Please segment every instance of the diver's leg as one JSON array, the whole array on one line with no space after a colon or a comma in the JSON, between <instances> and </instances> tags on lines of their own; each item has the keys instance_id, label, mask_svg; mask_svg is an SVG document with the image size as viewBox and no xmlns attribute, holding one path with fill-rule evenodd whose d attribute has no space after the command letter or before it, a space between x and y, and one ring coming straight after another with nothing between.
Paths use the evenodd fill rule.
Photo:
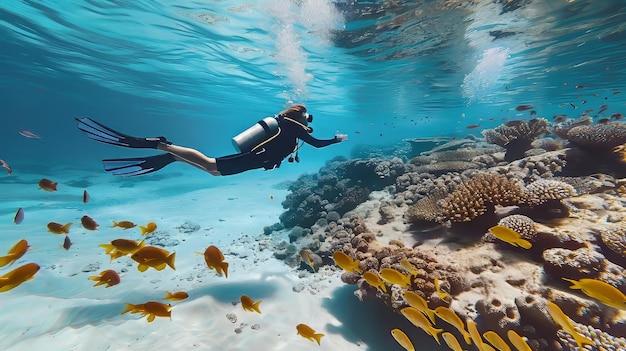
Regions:
<instances>
[{"instance_id":1,"label":"diver's leg","mask_svg":"<svg viewBox=\"0 0 626 351\"><path fill-rule=\"evenodd\" d=\"M177 160L187 163L205 171L215 176L219 176L222 174L218 171L215 158L209 157L194 149L161 142L157 148L160 150L173 154Z\"/></svg>"}]
</instances>

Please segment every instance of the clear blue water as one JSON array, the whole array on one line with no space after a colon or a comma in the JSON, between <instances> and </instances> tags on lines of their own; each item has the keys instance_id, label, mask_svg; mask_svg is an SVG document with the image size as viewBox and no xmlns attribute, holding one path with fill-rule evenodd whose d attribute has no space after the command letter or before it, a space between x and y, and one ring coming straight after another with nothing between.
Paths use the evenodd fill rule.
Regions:
<instances>
[{"instance_id":1,"label":"clear blue water","mask_svg":"<svg viewBox=\"0 0 626 351\"><path fill-rule=\"evenodd\" d=\"M503 119L528 118L528 113L513 110L520 104L534 104L537 116L549 118L559 113L574 116L608 103L607 113L623 112L626 101L626 2L618 0L409 1L381 2L308 0L214 1L31 1L5 0L0 3L0 94L2 123L0 156L17 170L42 172L55 166L101 171L100 158L127 157L130 151L90 142L75 127L74 118L88 116L132 135L164 135L178 144L197 148L213 157L234 152L229 138L263 117L275 114L293 102L304 103L315 116L314 135L323 139L339 131L350 135L346 143L319 150L305 149L300 165L287 165L273 172L311 172L335 155L349 155L355 145L393 144L410 137L462 136L499 125ZM24 138L17 132L24 129L38 133L42 140ZM180 172L209 177L190 167L175 166ZM2 198L8 202L15 193Z\"/></svg>"},{"instance_id":2,"label":"clear blue water","mask_svg":"<svg viewBox=\"0 0 626 351\"><path fill-rule=\"evenodd\" d=\"M355 144L391 143L405 137L465 135L470 124L493 127L503 118L514 118L518 104L535 104L540 117L563 113L573 116L608 102L611 110L619 111L626 100L626 93L614 96L610 93L625 90L626 12L624 1L514 1L503 7L504 1L459 1L395 2L396 7L375 2L339 2L336 6L326 0L241 2L237 1L68 1L60 3L10 0L0 4L0 45L2 120L3 159L14 162L82 163L99 168L97 159L117 155L115 151L87 141L74 127L74 117L89 116L131 133L142 135L165 135L180 144L196 147L213 157L233 152L229 138L260 118L278 112L291 101L305 103L316 118L314 124L318 138L332 135L337 129L350 135L349 143L308 154L306 161L324 160L336 154L348 154ZM17 134L18 129L34 130L44 138L40 145ZM578 109L558 105L573 102Z\"/></svg>"}]
</instances>

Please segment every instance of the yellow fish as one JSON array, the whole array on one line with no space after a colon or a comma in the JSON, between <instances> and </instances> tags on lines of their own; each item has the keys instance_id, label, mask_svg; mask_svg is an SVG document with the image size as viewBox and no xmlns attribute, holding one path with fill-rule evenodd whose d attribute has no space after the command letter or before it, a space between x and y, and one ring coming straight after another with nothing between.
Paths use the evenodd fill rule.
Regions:
<instances>
[{"instance_id":1,"label":"yellow fish","mask_svg":"<svg viewBox=\"0 0 626 351\"><path fill-rule=\"evenodd\" d=\"M393 337L405 350L410 351L415 351L415 349L412 343L408 337L402 330L396 328L391 330L391 333Z\"/></svg>"},{"instance_id":2,"label":"yellow fish","mask_svg":"<svg viewBox=\"0 0 626 351\"><path fill-rule=\"evenodd\" d=\"M409 260L405 258L400 261L400 265L412 275L414 276L418 276L421 273L420 270L416 269L414 265L408 261Z\"/></svg>"},{"instance_id":3,"label":"yellow fish","mask_svg":"<svg viewBox=\"0 0 626 351\"><path fill-rule=\"evenodd\" d=\"M107 244L98 245L106 250L106 254L110 254L113 252L119 252L124 254L124 255L128 254L132 254L145 246L145 240L138 242L134 240L126 239L116 239Z\"/></svg>"},{"instance_id":4,"label":"yellow fish","mask_svg":"<svg viewBox=\"0 0 626 351\"><path fill-rule=\"evenodd\" d=\"M479 350L485 350L487 349L483 346L489 346L485 344L484 344L481 336L474 321L471 319L466 319L467 328L473 342Z\"/></svg>"},{"instance_id":5,"label":"yellow fish","mask_svg":"<svg viewBox=\"0 0 626 351\"><path fill-rule=\"evenodd\" d=\"M360 262L359 260L354 260L346 254L340 251L335 251L333 254L333 260L339 267L348 272L354 271L361 274L362 272L359 266Z\"/></svg>"},{"instance_id":6,"label":"yellow fish","mask_svg":"<svg viewBox=\"0 0 626 351\"><path fill-rule=\"evenodd\" d=\"M449 298L450 296L448 293L441 290L440 287L439 279L435 277L434 282L434 283L437 295L438 295L441 300L446 301L446 298Z\"/></svg>"},{"instance_id":7,"label":"yellow fish","mask_svg":"<svg viewBox=\"0 0 626 351\"><path fill-rule=\"evenodd\" d=\"M385 283L380 278L377 274L371 271L368 271L363 273L363 277L368 284L372 286L382 290L383 292L387 293L387 289Z\"/></svg>"},{"instance_id":8,"label":"yellow fish","mask_svg":"<svg viewBox=\"0 0 626 351\"><path fill-rule=\"evenodd\" d=\"M533 246L530 242L522 238L521 238L520 234L513 230L504 226L499 225L489 228L489 230L495 237L512 245L515 246L521 247L525 249L529 249Z\"/></svg>"},{"instance_id":9,"label":"yellow fish","mask_svg":"<svg viewBox=\"0 0 626 351\"><path fill-rule=\"evenodd\" d=\"M516 347L518 351L532 351L532 350L523 337L518 334L518 333L511 329L507 331L507 335L511 344L515 346Z\"/></svg>"},{"instance_id":10,"label":"yellow fish","mask_svg":"<svg viewBox=\"0 0 626 351\"><path fill-rule=\"evenodd\" d=\"M157 229L157 225L153 222L150 222L145 225L147 226L139 226L139 227L141 231L141 235L144 236L149 234L153 232Z\"/></svg>"},{"instance_id":11,"label":"yellow fish","mask_svg":"<svg viewBox=\"0 0 626 351\"><path fill-rule=\"evenodd\" d=\"M574 284L569 287L572 289L579 289L588 296L596 299L606 305L622 310L626 310L626 296L617 288L603 281L595 279L584 278L577 281L572 279L562 278L564 280Z\"/></svg>"},{"instance_id":12,"label":"yellow fish","mask_svg":"<svg viewBox=\"0 0 626 351\"><path fill-rule=\"evenodd\" d=\"M148 316L147 320L150 324L156 317L169 317L171 321L171 305L158 302L154 301L150 301L143 304L134 305L126 302L126 308L121 314L129 312L134 314L135 313L141 314L143 316Z\"/></svg>"},{"instance_id":13,"label":"yellow fish","mask_svg":"<svg viewBox=\"0 0 626 351\"><path fill-rule=\"evenodd\" d=\"M463 322L460 318L454 311L447 307L443 306L440 306L434 309L434 313L440 318L455 327L462 335L464 339L467 344L471 344L471 337L469 333L465 329Z\"/></svg>"},{"instance_id":14,"label":"yellow fish","mask_svg":"<svg viewBox=\"0 0 626 351\"><path fill-rule=\"evenodd\" d=\"M261 312L259 308L259 304L263 301L260 300L256 302L255 302L248 296L244 294L244 295L241 296L241 300L242 306L244 310L252 312L256 311L257 313L261 314Z\"/></svg>"},{"instance_id":15,"label":"yellow fish","mask_svg":"<svg viewBox=\"0 0 626 351\"><path fill-rule=\"evenodd\" d=\"M204 254L205 261L209 269L215 269L218 275L218 276L222 276L223 273L227 279L228 275L228 270L229 264L223 261L225 258L222 252L215 246L211 245L205 250ZM201 252L197 254L202 254Z\"/></svg>"},{"instance_id":16,"label":"yellow fish","mask_svg":"<svg viewBox=\"0 0 626 351\"><path fill-rule=\"evenodd\" d=\"M408 288L412 283L411 279L411 275L405 275L392 268L383 268L380 272L380 277L385 281L391 284L396 284L404 288Z\"/></svg>"},{"instance_id":17,"label":"yellow fish","mask_svg":"<svg viewBox=\"0 0 626 351\"><path fill-rule=\"evenodd\" d=\"M403 293L404 300L412 307L418 310L427 316L430 320L432 324L435 324L435 316L434 311L429 308L426 300L416 293L408 290Z\"/></svg>"},{"instance_id":18,"label":"yellow fish","mask_svg":"<svg viewBox=\"0 0 626 351\"><path fill-rule=\"evenodd\" d=\"M0 257L0 267L3 267L7 265L11 265L25 254L29 247L27 240L23 239L15 244L8 252L6 256Z\"/></svg>"},{"instance_id":19,"label":"yellow fish","mask_svg":"<svg viewBox=\"0 0 626 351\"><path fill-rule=\"evenodd\" d=\"M150 267L160 271L164 269L168 265L175 270L174 262L176 253L169 254L167 250L152 246L145 246L137 251L131 255L131 259L139 263L138 268L139 272L144 272Z\"/></svg>"},{"instance_id":20,"label":"yellow fish","mask_svg":"<svg viewBox=\"0 0 626 351\"><path fill-rule=\"evenodd\" d=\"M450 349L454 351L464 351L461 347L458 341L454 335L448 332L444 332L443 331L442 336L444 340Z\"/></svg>"},{"instance_id":21,"label":"yellow fish","mask_svg":"<svg viewBox=\"0 0 626 351\"><path fill-rule=\"evenodd\" d=\"M299 324L296 326L297 332L297 334L311 341L317 341L318 345L321 345L321 338L325 335L320 333L316 333L312 328L305 324Z\"/></svg>"},{"instance_id":22,"label":"yellow fish","mask_svg":"<svg viewBox=\"0 0 626 351\"><path fill-rule=\"evenodd\" d=\"M402 309L401 308L401 312L411 323L425 331L429 335L430 335L435 339L438 344L440 344L438 337L439 334L445 330L442 329L434 328L427 318L418 310L412 307L406 307Z\"/></svg>"},{"instance_id":23,"label":"yellow fish","mask_svg":"<svg viewBox=\"0 0 626 351\"><path fill-rule=\"evenodd\" d=\"M510 347L506 343L498 334L493 331L488 331L484 333L483 334L484 338L489 342L497 349L500 351L511 351Z\"/></svg>"},{"instance_id":24,"label":"yellow fish","mask_svg":"<svg viewBox=\"0 0 626 351\"><path fill-rule=\"evenodd\" d=\"M18 286L26 281L31 280L41 267L35 263L27 263L7 273L0 277L0 292L5 292L10 290Z\"/></svg>"},{"instance_id":25,"label":"yellow fish","mask_svg":"<svg viewBox=\"0 0 626 351\"><path fill-rule=\"evenodd\" d=\"M74 223L70 222L64 225L61 224L56 222L49 222L47 225L48 231L54 234L68 234L70 226Z\"/></svg>"},{"instance_id":26,"label":"yellow fish","mask_svg":"<svg viewBox=\"0 0 626 351\"><path fill-rule=\"evenodd\" d=\"M90 276L88 279L95 281L96 281L96 283L93 287L98 286L103 284L107 284L106 288L119 284L121 280L119 275L118 274L115 270L106 270L101 272L99 276Z\"/></svg>"},{"instance_id":27,"label":"yellow fish","mask_svg":"<svg viewBox=\"0 0 626 351\"><path fill-rule=\"evenodd\" d=\"M162 299L172 301L178 301L186 299L189 297L188 293L184 292L185 291L180 291L172 293L168 291L166 291L166 296Z\"/></svg>"},{"instance_id":28,"label":"yellow fish","mask_svg":"<svg viewBox=\"0 0 626 351\"><path fill-rule=\"evenodd\" d=\"M592 341L584 336L577 333L572 323L567 315L565 315L558 305L548 300L547 305L547 309L554 322L561 327L564 331L572 336L576 342L580 350L584 349L583 344L594 345L593 341Z\"/></svg>"},{"instance_id":29,"label":"yellow fish","mask_svg":"<svg viewBox=\"0 0 626 351\"><path fill-rule=\"evenodd\" d=\"M299 252L300 257L303 262L309 266L310 266L314 273L315 272L316 272L315 266L307 249L306 248L302 248Z\"/></svg>"},{"instance_id":30,"label":"yellow fish","mask_svg":"<svg viewBox=\"0 0 626 351\"><path fill-rule=\"evenodd\" d=\"M132 222L128 221L122 221L118 222L114 221L113 222L112 228L117 227L119 227L123 229L128 229L132 228L136 226L137 225Z\"/></svg>"}]
</instances>

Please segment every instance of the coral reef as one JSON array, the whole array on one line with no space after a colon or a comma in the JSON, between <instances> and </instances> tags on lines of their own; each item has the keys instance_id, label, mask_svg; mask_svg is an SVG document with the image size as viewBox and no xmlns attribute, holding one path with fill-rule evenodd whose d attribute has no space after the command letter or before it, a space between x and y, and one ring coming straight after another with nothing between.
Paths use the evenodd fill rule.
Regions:
<instances>
[{"instance_id":1,"label":"coral reef","mask_svg":"<svg viewBox=\"0 0 626 351\"><path fill-rule=\"evenodd\" d=\"M614 225L608 224L598 230L598 234L599 238L598 243L604 255L612 262L622 267L626 267L626 228L622 225L618 224Z\"/></svg>"},{"instance_id":2,"label":"coral reef","mask_svg":"<svg viewBox=\"0 0 626 351\"><path fill-rule=\"evenodd\" d=\"M419 155L423 152L429 151L433 148L438 146L445 142L445 140L436 138L408 138L402 140L410 145L411 151L409 154L409 158Z\"/></svg>"},{"instance_id":3,"label":"coral reef","mask_svg":"<svg viewBox=\"0 0 626 351\"><path fill-rule=\"evenodd\" d=\"M289 263L306 269L298 259L295 246L305 244L316 257L316 268L334 264L333 253L339 251L358 261L359 271L341 271L341 282L355 286L355 295L360 299L378 299L397 312L408 305L408 291L424 300L428 309L449 308L463 320L473 320L481 333L491 330L507 341L507 331L512 330L525 337L533 350L565 350L573 348L571 336L561 330L547 311L547 301L553 301L574 323L577 331L593 341L598 349L622 349L625 343L626 326L618 311L572 289L562 278L574 279L591 278L601 280L626 293L624 228L620 223L626 216L626 205L619 197L626 192L626 181L619 178L620 167L603 162L605 172L586 173L581 166L595 158L585 148L597 148L584 143L616 143L607 134L608 127L595 127L582 118L570 120L548 128L553 135L584 139L563 150L561 140L550 138L536 139L548 130L544 119L512 123L504 128L485 133L485 139L505 148L510 157L506 157L499 146L485 147L480 139L464 139L441 144L404 162L401 158L334 159L314 175L304 176L291 186L281 221L288 228L283 230L293 243L283 242L279 255ZM533 245L527 250L496 239L486 229L497 224L510 228ZM383 280L379 285L363 276L367 271ZM449 325L437 324L437 328L461 335ZM619 131L622 127L610 126Z\"/></svg>"},{"instance_id":4,"label":"coral reef","mask_svg":"<svg viewBox=\"0 0 626 351\"><path fill-rule=\"evenodd\" d=\"M541 135L547 133L548 121L542 118L536 118L527 122L521 120L511 121L494 129L487 129L482 131L482 133L488 143L495 144L506 148L505 161L512 161L524 157L524 153L532 148L532 142Z\"/></svg>"},{"instance_id":5,"label":"coral reef","mask_svg":"<svg viewBox=\"0 0 626 351\"><path fill-rule=\"evenodd\" d=\"M586 126L592 124L594 119L587 115L583 115L577 118L568 118L563 121L558 123L554 123L547 128L550 133L554 135L563 139L568 139L568 132L573 128L581 126Z\"/></svg>"},{"instance_id":6,"label":"coral reef","mask_svg":"<svg viewBox=\"0 0 626 351\"><path fill-rule=\"evenodd\" d=\"M429 173L434 175L438 175L450 172L461 172L470 169L474 169L479 168L479 165L473 162L461 161L444 161L423 165L417 166L413 168L414 171L420 173Z\"/></svg>"},{"instance_id":7,"label":"coral reef","mask_svg":"<svg viewBox=\"0 0 626 351\"><path fill-rule=\"evenodd\" d=\"M622 123L610 123L606 124L588 125L574 127L568 130L566 137L567 140L577 146L588 149L600 149L609 150L619 145L626 143L626 126Z\"/></svg>"},{"instance_id":8,"label":"coral reef","mask_svg":"<svg viewBox=\"0 0 626 351\"><path fill-rule=\"evenodd\" d=\"M528 184L525 188L527 203L533 206L540 205L552 201L556 201L575 196L577 195L577 193L573 186L562 181L549 179L541 179Z\"/></svg>"},{"instance_id":9,"label":"coral reef","mask_svg":"<svg viewBox=\"0 0 626 351\"><path fill-rule=\"evenodd\" d=\"M280 220L283 225L288 228L298 225L304 227L310 227L319 219L326 215L327 211L336 211L343 215L367 199L371 191L378 190L394 183L398 177L406 172L406 166L400 158L395 157L390 159L364 159L348 160L341 158L337 158L330 161L320 170L318 174L301 176L287 187L290 192L282 203L283 208L287 210L281 214Z\"/></svg>"},{"instance_id":10,"label":"coral reef","mask_svg":"<svg viewBox=\"0 0 626 351\"><path fill-rule=\"evenodd\" d=\"M452 222L468 222L487 213L492 214L495 210L495 206L511 206L523 203L525 197L523 188L518 181L510 179L497 174L483 173L479 173L470 179L463 182L460 186L439 202L444 218Z\"/></svg>"}]
</instances>

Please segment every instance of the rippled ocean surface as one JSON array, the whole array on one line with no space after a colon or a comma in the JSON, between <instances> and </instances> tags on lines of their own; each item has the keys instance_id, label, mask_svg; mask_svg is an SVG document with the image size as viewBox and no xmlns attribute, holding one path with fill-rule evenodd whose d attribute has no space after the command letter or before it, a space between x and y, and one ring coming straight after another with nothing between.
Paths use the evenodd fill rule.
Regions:
<instances>
[{"instance_id":1,"label":"rippled ocean surface","mask_svg":"<svg viewBox=\"0 0 626 351\"><path fill-rule=\"evenodd\" d=\"M0 212L12 237L0 249L3 253L23 233L14 231L13 216L18 206L41 223L25 227L33 231L49 220L71 217L75 222L83 213L80 204L68 205L85 188L93 189L100 218L118 220L135 213L144 223L157 218L177 229L190 218L200 223L205 234L254 232L273 222L282 210L277 197L286 195L285 187L262 188L270 182L290 181L307 172L315 172L332 157L356 155L358 151L402 145L407 138L461 138L518 119L591 116L596 121L626 110L626 2L619 0L497 0L365 1L293 0L129 1L111 0L57 1L3 0L0 4L0 158L12 167L15 175L1 178ZM277 113L292 103L304 103L313 115L314 136L330 139L337 131L348 134L348 142L322 149L304 148L299 163L287 163L272 172L255 171L229 179L217 179L185 165L170 166L174 171L143 179L114 180L102 171L100 159L137 155L129 150L91 142L76 129L75 117L90 117L128 134L146 136L165 135L177 144L194 147L213 157L234 153L230 139L260 119ZM57 349L87 349L85 343L65 327L82 328L103 349L147 349L159 344L144 338L136 344L110 341L120 331L117 311L108 310L109 302L117 307L133 290L120 297L107 292L97 296L108 304L85 303L36 328L23 321L0 330L5 336L24 332L29 341L14 349L43 346L58 336L67 338ZM50 273L81 274L89 263L78 253L64 270L44 239L36 239L47 272L40 280L48 284L24 290L0 302L0 313L21 314L28 308L14 303L30 303L43 309L65 299L86 299L82 286L55 284ZM69 186L52 200L30 184L52 174ZM191 319L186 331L172 330L172 338L201 334L203 320ZM282 281L264 286L269 290L291 288ZM154 200L160 214L149 213L150 201ZM238 266L239 271L254 271L249 262ZM229 311L221 307L202 312L223 314ZM193 317L198 305L189 305L185 313ZM220 290L209 294L228 304ZM204 338L196 344L208 348L212 341ZM347 340L362 347L361 336ZM221 197L203 208L217 192ZM226 238L220 238L222 245L235 245ZM274 316L290 312L276 308ZM48 296L49 287L62 289ZM37 139L18 131L35 132ZM232 349L250 346L243 342ZM243 222L238 212L247 212ZM181 262L192 262L193 254ZM195 340L184 347L195 348ZM88 175L70 173L77 169ZM96 246L102 240L90 238ZM47 296L43 302L33 296Z\"/></svg>"},{"instance_id":2,"label":"rippled ocean surface","mask_svg":"<svg viewBox=\"0 0 626 351\"><path fill-rule=\"evenodd\" d=\"M29 143L14 131L27 128L43 134L51 145L35 155L70 162L87 159L95 145L73 148L80 135L72 130L73 117L89 116L148 135L166 130L173 140L203 148L207 153L217 155L232 151L228 139L261 117L279 112L289 101L306 103L317 118L315 125L320 134L340 130L350 134L351 144L392 142L401 137L465 135L467 125L496 126L496 119L516 116L512 108L520 104L536 104L539 115L548 117L562 113L574 115L608 102L613 109L623 105L625 95L610 95L624 89L625 11L622 1L532 1L528 0L442 1L265 1L62 1L4 1L0 8L3 121L2 138L13 147L14 159L24 159ZM331 152L349 153L348 144Z\"/></svg>"}]
</instances>

